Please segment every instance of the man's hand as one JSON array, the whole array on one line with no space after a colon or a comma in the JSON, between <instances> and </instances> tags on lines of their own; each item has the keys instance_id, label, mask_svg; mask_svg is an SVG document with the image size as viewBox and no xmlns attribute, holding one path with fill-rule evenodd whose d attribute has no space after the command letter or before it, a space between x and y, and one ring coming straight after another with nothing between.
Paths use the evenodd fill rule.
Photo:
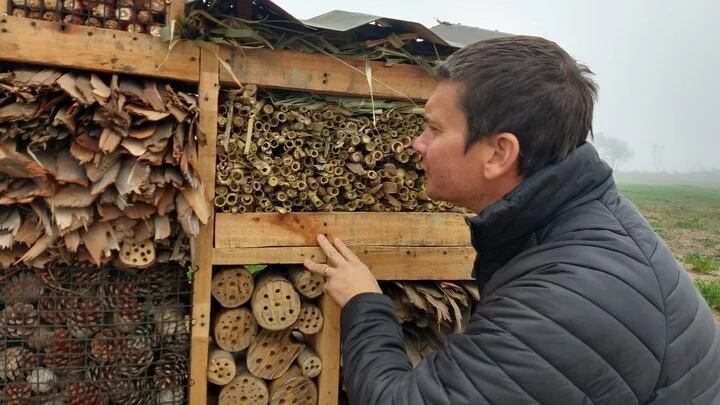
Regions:
<instances>
[{"instance_id":1,"label":"man's hand","mask_svg":"<svg viewBox=\"0 0 720 405\"><path fill-rule=\"evenodd\" d=\"M304 263L306 268L325 277L325 291L341 308L352 298L359 294L369 292L382 294L382 292L376 280L371 272L347 246L339 239L334 239L334 247L324 235L318 235L317 239L320 247L328 258L328 264L319 264L307 258Z\"/></svg>"}]
</instances>

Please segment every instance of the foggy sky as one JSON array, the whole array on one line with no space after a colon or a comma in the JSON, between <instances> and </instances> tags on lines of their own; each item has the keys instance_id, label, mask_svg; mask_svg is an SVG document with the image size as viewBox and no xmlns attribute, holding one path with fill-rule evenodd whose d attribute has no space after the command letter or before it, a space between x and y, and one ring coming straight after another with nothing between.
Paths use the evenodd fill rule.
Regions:
<instances>
[{"instance_id":1,"label":"foggy sky","mask_svg":"<svg viewBox=\"0 0 720 405\"><path fill-rule=\"evenodd\" d=\"M345 0L276 0L277 4L298 18L306 19L335 9L360 12L419 22L429 27L436 25L435 19L517 34L539 35L555 41L594 71L600 90L594 125L595 132L624 139L633 148L634 158L622 166L622 170L641 170L694 171L720 168L720 29L712 27L713 23L720 27L720 2L713 0L690 0L685 2L664 0L632 0L588 1L566 0L540 1L533 0L471 1L448 0L442 1L380 0L351 1Z\"/></svg>"}]
</instances>

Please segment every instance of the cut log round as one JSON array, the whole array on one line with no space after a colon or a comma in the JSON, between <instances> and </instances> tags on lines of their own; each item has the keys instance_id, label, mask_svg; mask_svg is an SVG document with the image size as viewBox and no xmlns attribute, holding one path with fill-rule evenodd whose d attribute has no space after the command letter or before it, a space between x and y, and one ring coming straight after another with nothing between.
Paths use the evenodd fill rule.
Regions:
<instances>
[{"instance_id":1,"label":"cut log round","mask_svg":"<svg viewBox=\"0 0 720 405\"><path fill-rule=\"evenodd\" d=\"M324 289L324 277L319 274L313 273L301 266L293 266L288 269L288 275L296 290L306 297L311 299L316 298L322 294Z\"/></svg>"},{"instance_id":2,"label":"cut log round","mask_svg":"<svg viewBox=\"0 0 720 405\"><path fill-rule=\"evenodd\" d=\"M239 267L237 268L231 268L222 270L213 277L212 282L211 292L214 298L225 308L236 308L245 303L251 298L254 288L254 282L253 277L245 268Z\"/></svg>"},{"instance_id":3,"label":"cut log round","mask_svg":"<svg viewBox=\"0 0 720 405\"><path fill-rule=\"evenodd\" d=\"M270 394L270 405L283 405L287 404L300 405L316 405L318 397L318 392L317 387L311 379L303 376L298 366L296 364L282 376L270 384L269 392Z\"/></svg>"},{"instance_id":4,"label":"cut log round","mask_svg":"<svg viewBox=\"0 0 720 405\"><path fill-rule=\"evenodd\" d=\"M314 378L318 376L322 370L322 363L320 359L314 351L310 348L306 347L299 355L297 359L297 363L301 370L303 376L310 378Z\"/></svg>"},{"instance_id":5,"label":"cut log round","mask_svg":"<svg viewBox=\"0 0 720 405\"><path fill-rule=\"evenodd\" d=\"M294 342L291 338L291 331L288 329L280 331L275 331L261 330L257 337L248 350L247 357L247 367L252 374L258 377L268 379L276 379L286 372L303 349L304 345L300 343Z\"/></svg>"},{"instance_id":6,"label":"cut log round","mask_svg":"<svg viewBox=\"0 0 720 405\"><path fill-rule=\"evenodd\" d=\"M146 268L155 263L156 259L155 243L149 240L141 241L134 241L130 240L122 243L119 256L120 261L124 266L132 268Z\"/></svg>"},{"instance_id":7,"label":"cut log round","mask_svg":"<svg viewBox=\"0 0 720 405\"><path fill-rule=\"evenodd\" d=\"M236 365L232 353L221 349L215 349L210 352L208 362L208 381L217 385L225 385L231 382L236 375Z\"/></svg>"},{"instance_id":8,"label":"cut log round","mask_svg":"<svg viewBox=\"0 0 720 405\"><path fill-rule=\"evenodd\" d=\"M270 272L261 276L258 280L255 287L251 301L252 310L259 325L266 329L275 331L288 328L296 322L301 309L299 296L289 281L277 273Z\"/></svg>"},{"instance_id":9,"label":"cut log round","mask_svg":"<svg viewBox=\"0 0 720 405\"><path fill-rule=\"evenodd\" d=\"M321 309L315 305L308 303L303 303L300 312L300 314L294 327L303 333L303 334L310 335L318 333L322 328L324 323L324 319Z\"/></svg>"},{"instance_id":10,"label":"cut log round","mask_svg":"<svg viewBox=\"0 0 720 405\"><path fill-rule=\"evenodd\" d=\"M256 337L258 330L257 324L254 316L248 308L242 307L241 308L229 309L221 311L216 317L214 323L214 333L215 343L222 349L231 352L238 352L247 348Z\"/></svg>"},{"instance_id":11,"label":"cut log round","mask_svg":"<svg viewBox=\"0 0 720 405\"><path fill-rule=\"evenodd\" d=\"M237 373L236 377L229 383L223 387L219 395L218 401L218 405L233 405L240 404L264 405L268 404L269 396L268 389L265 381L252 375L248 371L243 369Z\"/></svg>"}]
</instances>

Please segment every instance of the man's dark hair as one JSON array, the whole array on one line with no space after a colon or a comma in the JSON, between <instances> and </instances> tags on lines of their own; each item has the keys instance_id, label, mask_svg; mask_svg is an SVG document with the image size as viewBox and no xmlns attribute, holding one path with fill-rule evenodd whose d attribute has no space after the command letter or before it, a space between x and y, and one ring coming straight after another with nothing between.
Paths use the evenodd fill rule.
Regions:
<instances>
[{"instance_id":1,"label":"man's dark hair","mask_svg":"<svg viewBox=\"0 0 720 405\"><path fill-rule=\"evenodd\" d=\"M483 137L508 132L515 134L520 142L519 170L521 175L529 176L546 166L564 159L586 140L587 136L592 133L593 109L598 87L590 77L592 73L589 68L577 62L556 43L542 38L529 36L511 36L481 41L462 48L439 65L436 71L436 79L463 83L464 87L460 95L461 107L467 119L469 131L467 142L467 148Z\"/></svg>"}]
</instances>

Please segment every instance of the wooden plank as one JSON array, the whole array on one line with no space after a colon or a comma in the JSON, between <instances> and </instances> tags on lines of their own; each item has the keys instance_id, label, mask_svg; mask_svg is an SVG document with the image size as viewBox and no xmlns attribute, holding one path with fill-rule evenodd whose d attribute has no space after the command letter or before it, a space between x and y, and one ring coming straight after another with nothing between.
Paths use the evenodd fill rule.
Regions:
<instances>
[{"instance_id":1,"label":"wooden plank","mask_svg":"<svg viewBox=\"0 0 720 405\"><path fill-rule=\"evenodd\" d=\"M341 341L340 332L340 308L332 300L328 295L323 295L320 301L320 307L323 313L324 319L323 329L312 339L312 345L324 365L322 372L318 377L318 404L322 405L331 404L333 405L338 404L340 384L340 345Z\"/></svg>"},{"instance_id":2,"label":"wooden plank","mask_svg":"<svg viewBox=\"0 0 720 405\"><path fill-rule=\"evenodd\" d=\"M0 16L1 16L6 13L10 13L11 11L9 7L9 0L0 0Z\"/></svg>"},{"instance_id":3,"label":"wooden plank","mask_svg":"<svg viewBox=\"0 0 720 405\"><path fill-rule=\"evenodd\" d=\"M313 54L289 51L275 51L268 49L252 49L232 50L224 47L223 57L231 66L239 81L243 83L252 83L262 87L287 89L331 94L370 97L370 91L365 73L365 61L354 59L340 59L318 54ZM373 82L373 93L376 98L427 100L437 84L430 74L421 67L407 64L398 64L387 66L381 62L371 62ZM235 87L235 82L226 70L222 69L220 73L221 85Z\"/></svg>"},{"instance_id":4,"label":"wooden plank","mask_svg":"<svg viewBox=\"0 0 720 405\"><path fill-rule=\"evenodd\" d=\"M207 397L207 366L209 346L211 299L211 288L213 252L213 222L212 214L208 224L202 227L196 243L197 272L194 278L192 343L191 344L191 378L193 382L190 386L190 404L205 404ZM199 95L200 119L199 124L206 137L207 143L201 147L199 155L199 174L204 185L206 195L210 201L214 193L216 138L216 122L219 92L218 73L218 59L209 52L218 52L213 49L214 45L208 45L209 51L202 51L200 63L201 68L200 72Z\"/></svg>"},{"instance_id":5,"label":"wooden plank","mask_svg":"<svg viewBox=\"0 0 720 405\"><path fill-rule=\"evenodd\" d=\"M169 24L172 20L176 20L176 23L179 22L180 18L184 16L185 0L171 0L167 10L166 21Z\"/></svg>"},{"instance_id":6,"label":"wooden plank","mask_svg":"<svg viewBox=\"0 0 720 405\"><path fill-rule=\"evenodd\" d=\"M462 214L446 213L363 213L275 213L217 214L215 228L215 248L316 246L316 235L321 233L340 238L348 245L421 246L468 246L470 238L469 229Z\"/></svg>"},{"instance_id":7,"label":"wooden plank","mask_svg":"<svg viewBox=\"0 0 720 405\"><path fill-rule=\"evenodd\" d=\"M367 246L349 246L370 269L378 280L470 280L475 253L473 247L389 247ZM263 248L215 249L213 256L215 265L262 264L283 264L302 263L307 257L319 262L326 262L325 256L318 247L274 247Z\"/></svg>"},{"instance_id":8,"label":"wooden plank","mask_svg":"<svg viewBox=\"0 0 720 405\"><path fill-rule=\"evenodd\" d=\"M199 75L199 48L188 42L178 43L168 56L168 44L159 38L144 34L136 34L120 31L7 16L1 16L0 21L0 60L116 73L131 74L190 82L197 82Z\"/></svg>"}]
</instances>

